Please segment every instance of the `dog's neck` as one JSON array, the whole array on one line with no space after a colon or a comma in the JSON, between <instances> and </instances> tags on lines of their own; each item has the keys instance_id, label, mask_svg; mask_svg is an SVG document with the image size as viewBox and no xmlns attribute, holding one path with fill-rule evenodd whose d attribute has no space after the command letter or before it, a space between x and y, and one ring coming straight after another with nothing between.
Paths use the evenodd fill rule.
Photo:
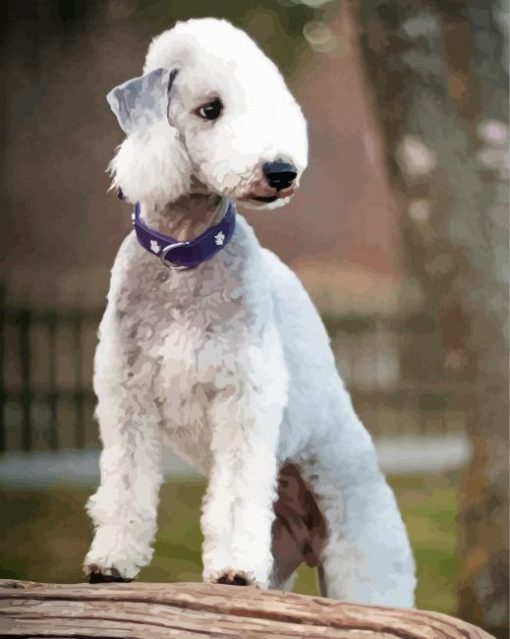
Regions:
<instances>
[{"instance_id":1,"label":"dog's neck","mask_svg":"<svg viewBox=\"0 0 510 639\"><path fill-rule=\"evenodd\" d=\"M198 236L213 224L219 222L224 208L220 206L221 198L214 194L190 194L182 197L175 201L162 207L151 208L142 206L142 217L148 226L159 232L172 237L179 241L189 241Z\"/></svg>"}]
</instances>

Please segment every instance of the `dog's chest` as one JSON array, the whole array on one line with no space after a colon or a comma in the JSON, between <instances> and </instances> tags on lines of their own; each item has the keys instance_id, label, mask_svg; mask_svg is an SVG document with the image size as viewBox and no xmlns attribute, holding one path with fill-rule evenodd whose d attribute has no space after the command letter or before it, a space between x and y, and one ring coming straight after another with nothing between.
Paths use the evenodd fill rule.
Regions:
<instances>
[{"instance_id":1,"label":"dog's chest","mask_svg":"<svg viewBox=\"0 0 510 639\"><path fill-rule=\"evenodd\" d=\"M116 325L131 372L133 385L148 388L147 396L158 407L164 432L173 448L200 469L206 469L210 440L208 424L208 411L215 397L239 372L239 353L250 341L250 333L259 333L255 286L247 284L246 250L229 249L192 271L169 271L153 256L140 252L139 247L127 240L114 271L114 290L110 299L119 321Z\"/></svg>"},{"instance_id":2,"label":"dog's chest","mask_svg":"<svg viewBox=\"0 0 510 639\"><path fill-rule=\"evenodd\" d=\"M116 314L120 319L120 336L126 347L130 366L144 376L145 383L150 380L151 392L169 429L177 433L184 428L184 435L189 438L191 426L203 422L203 412L224 380L226 371L234 369L236 347L244 338L250 315L240 273L228 267L222 259L216 259L190 272L170 272L150 255L138 257L138 261L130 263L115 299Z\"/></svg>"},{"instance_id":3,"label":"dog's chest","mask_svg":"<svg viewBox=\"0 0 510 639\"><path fill-rule=\"evenodd\" d=\"M181 282L178 295L171 293L171 300L163 304L165 319L159 322L159 335L155 336L155 355L158 367L158 373L154 381L155 395L164 419L164 432L172 448L205 474L210 464L211 435L208 412L211 403L224 382L225 374L229 367L234 375L232 347L238 340L245 321L245 310L237 281L228 273L220 273L213 267L201 277L200 284Z\"/></svg>"}]
</instances>

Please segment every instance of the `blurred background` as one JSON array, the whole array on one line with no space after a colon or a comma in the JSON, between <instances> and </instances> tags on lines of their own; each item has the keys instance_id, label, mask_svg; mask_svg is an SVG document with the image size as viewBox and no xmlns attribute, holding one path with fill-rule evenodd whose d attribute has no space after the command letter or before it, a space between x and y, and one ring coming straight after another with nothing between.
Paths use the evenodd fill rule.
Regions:
<instances>
[{"instance_id":1,"label":"blurred background","mask_svg":"<svg viewBox=\"0 0 510 639\"><path fill-rule=\"evenodd\" d=\"M112 87L140 73L150 37L184 18L212 15L226 18L248 31L281 68L309 120L310 165L292 205L276 212L246 213L262 243L275 251L298 273L324 317L340 368L396 492L412 541L418 565L417 606L461 616L502 637L508 636L508 240L508 4L498 0L244 0L3 0L0 6L1 139L0 248L0 577L62 582L81 580L80 566L92 533L82 505L98 482L98 439L91 382L93 353L114 254L130 226L130 209L111 194L105 168L123 137L103 98ZM199 505L204 483L183 463L169 455L154 562L140 576L150 582L200 579ZM300 592L317 593L313 572L302 569L295 589Z\"/></svg>"}]
</instances>

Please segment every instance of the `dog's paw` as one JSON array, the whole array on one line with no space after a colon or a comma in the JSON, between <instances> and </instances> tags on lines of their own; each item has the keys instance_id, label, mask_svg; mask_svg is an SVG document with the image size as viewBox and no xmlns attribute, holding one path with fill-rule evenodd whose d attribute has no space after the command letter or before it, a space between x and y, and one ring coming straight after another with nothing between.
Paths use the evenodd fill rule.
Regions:
<instances>
[{"instance_id":1,"label":"dog's paw","mask_svg":"<svg viewBox=\"0 0 510 639\"><path fill-rule=\"evenodd\" d=\"M123 577L117 569L113 567L111 568L104 568L93 564L85 567L85 572L88 577L89 584L106 583L127 583L133 580L129 578Z\"/></svg>"},{"instance_id":2,"label":"dog's paw","mask_svg":"<svg viewBox=\"0 0 510 639\"><path fill-rule=\"evenodd\" d=\"M249 576L246 572L243 571L229 570L219 572L210 579L211 582L220 584L240 586L244 586L255 585L255 580Z\"/></svg>"},{"instance_id":3,"label":"dog's paw","mask_svg":"<svg viewBox=\"0 0 510 639\"><path fill-rule=\"evenodd\" d=\"M219 579L215 583L229 585L244 586L248 585L248 581L243 575L236 573L225 575L218 578Z\"/></svg>"}]
</instances>

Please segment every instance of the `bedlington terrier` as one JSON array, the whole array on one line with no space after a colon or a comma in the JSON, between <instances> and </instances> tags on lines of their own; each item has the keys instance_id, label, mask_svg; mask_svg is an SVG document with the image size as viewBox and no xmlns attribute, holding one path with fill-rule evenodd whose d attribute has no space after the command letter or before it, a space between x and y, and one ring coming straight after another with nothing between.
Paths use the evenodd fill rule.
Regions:
<instances>
[{"instance_id":1,"label":"bedlington terrier","mask_svg":"<svg viewBox=\"0 0 510 639\"><path fill-rule=\"evenodd\" d=\"M306 120L276 67L244 32L221 20L206 18L182 22L155 38L149 48L142 76L114 88L107 98L126 136L110 165L114 186L133 207L133 232L124 240L116 257L95 360L94 384L103 449L100 460L101 484L87 505L96 533L83 567L91 582L133 579L151 560L162 474L162 447L168 445L208 480L201 516L204 581L288 590L300 562L317 567L322 594L335 599L412 607L414 599L414 561L396 501L379 468L371 438L359 420L337 371L325 327L298 278L269 250L261 248L250 226L236 211L236 203L271 210L290 201L308 161Z\"/></svg>"}]
</instances>

